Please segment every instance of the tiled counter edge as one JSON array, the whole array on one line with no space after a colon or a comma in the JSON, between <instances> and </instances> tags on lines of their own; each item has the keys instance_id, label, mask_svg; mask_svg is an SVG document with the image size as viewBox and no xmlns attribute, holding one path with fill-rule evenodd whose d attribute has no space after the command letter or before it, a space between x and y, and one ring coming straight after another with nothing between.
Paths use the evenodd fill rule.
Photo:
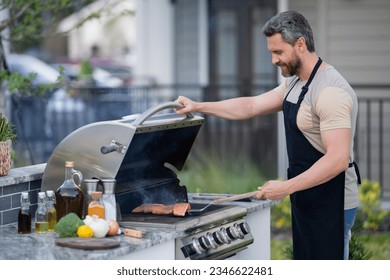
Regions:
<instances>
[{"instance_id":1,"label":"tiled counter edge","mask_svg":"<svg viewBox=\"0 0 390 280\"><path fill-rule=\"evenodd\" d=\"M21 193L26 191L29 192L31 205L31 212L34 213L37 207L37 195L40 190L43 172L47 163L40 164L11 169L7 175L0 177L0 227L9 224L17 222L18 216L18 212L20 208L20 199Z\"/></svg>"}]
</instances>

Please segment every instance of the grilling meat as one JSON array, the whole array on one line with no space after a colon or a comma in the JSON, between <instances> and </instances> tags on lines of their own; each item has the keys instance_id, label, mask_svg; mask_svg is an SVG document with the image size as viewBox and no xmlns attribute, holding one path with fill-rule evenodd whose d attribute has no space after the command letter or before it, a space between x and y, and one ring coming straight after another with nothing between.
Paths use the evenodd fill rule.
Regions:
<instances>
[{"instance_id":1,"label":"grilling meat","mask_svg":"<svg viewBox=\"0 0 390 280\"><path fill-rule=\"evenodd\" d=\"M155 209L164 206L163 204L152 204L146 203L148 204L143 204L137 207L132 210L133 213L152 213L153 209Z\"/></svg>"},{"instance_id":2,"label":"grilling meat","mask_svg":"<svg viewBox=\"0 0 390 280\"><path fill-rule=\"evenodd\" d=\"M191 208L189 203L175 203L173 209L173 215L176 216L185 216L187 212L189 213Z\"/></svg>"},{"instance_id":3,"label":"grilling meat","mask_svg":"<svg viewBox=\"0 0 390 280\"><path fill-rule=\"evenodd\" d=\"M152 209L152 214L161 215L169 215L173 213L173 211L174 205L166 205L156 204Z\"/></svg>"},{"instance_id":4,"label":"grilling meat","mask_svg":"<svg viewBox=\"0 0 390 280\"><path fill-rule=\"evenodd\" d=\"M150 213L158 215L168 215L181 216L185 216L188 211L188 214L191 208L189 203L177 203L172 205L156 204L143 204L137 207L132 210L132 213Z\"/></svg>"}]
</instances>

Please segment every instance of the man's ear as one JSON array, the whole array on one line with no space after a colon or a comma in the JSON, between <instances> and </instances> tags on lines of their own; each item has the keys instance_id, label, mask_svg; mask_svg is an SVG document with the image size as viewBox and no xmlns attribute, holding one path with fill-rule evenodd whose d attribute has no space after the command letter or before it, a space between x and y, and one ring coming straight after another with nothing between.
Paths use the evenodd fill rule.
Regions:
<instances>
[{"instance_id":1,"label":"man's ear","mask_svg":"<svg viewBox=\"0 0 390 280\"><path fill-rule=\"evenodd\" d=\"M307 49L306 41L304 37L299 37L295 44L295 45L300 53L301 52L302 52Z\"/></svg>"}]
</instances>

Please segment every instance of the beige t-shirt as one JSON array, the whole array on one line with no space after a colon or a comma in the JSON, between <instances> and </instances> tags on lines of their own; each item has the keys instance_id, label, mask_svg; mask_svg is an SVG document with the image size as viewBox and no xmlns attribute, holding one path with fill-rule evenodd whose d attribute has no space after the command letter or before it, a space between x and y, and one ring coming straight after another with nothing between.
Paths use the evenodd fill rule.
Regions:
<instances>
[{"instance_id":1,"label":"beige t-shirt","mask_svg":"<svg viewBox=\"0 0 390 280\"><path fill-rule=\"evenodd\" d=\"M358 107L357 97L354 91L347 82L334 67L329 65L319 69L311 83L298 111L297 120L298 127L313 147L322 153L326 153L323 145L320 132L333 129L342 128L351 128L351 139L350 162L354 161L353 145L353 141L355 130ZM358 206L358 197L357 176L354 167L351 167L346 170L345 187L345 209L350 209ZM291 87L296 81L297 77L292 77L287 79L274 90L283 100ZM287 98L288 102L297 103L302 88L306 83L306 81L298 81L292 89Z\"/></svg>"}]
</instances>

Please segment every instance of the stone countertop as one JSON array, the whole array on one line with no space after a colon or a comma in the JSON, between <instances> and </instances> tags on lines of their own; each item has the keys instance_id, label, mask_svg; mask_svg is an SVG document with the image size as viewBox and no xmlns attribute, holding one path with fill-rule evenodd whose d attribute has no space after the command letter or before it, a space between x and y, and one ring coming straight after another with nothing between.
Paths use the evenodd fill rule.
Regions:
<instances>
[{"instance_id":1,"label":"stone countertop","mask_svg":"<svg viewBox=\"0 0 390 280\"><path fill-rule=\"evenodd\" d=\"M55 245L55 241L59 236L55 233L45 233L39 234L35 233L33 228L31 234L17 234L17 224L12 224L0 228L0 259L7 260L48 260L74 260L78 259L83 260L114 259L120 258L138 250L145 249L163 243L167 242L184 234L183 232L176 230L164 229L160 228L156 229L152 228L137 228L144 231L144 238L133 238L122 235L118 235L114 237L106 237L120 241L120 246L112 249L94 250L86 250L63 247Z\"/></svg>"},{"instance_id":2,"label":"stone countertop","mask_svg":"<svg viewBox=\"0 0 390 280\"><path fill-rule=\"evenodd\" d=\"M144 249L179 238L185 235L184 231L178 229L141 227L136 228L145 231L144 238L136 238L119 235L111 238L117 239L121 244L118 248L102 250L89 250L75 249L57 246L55 244L55 240L59 236L55 233L36 234L33 229L31 234L17 234L17 224L12 224L0 227L0 259L11 260L36 259L40 260L49 259L58 259L62 260L75 259L91 260L102 259L119 259L136 251ZM254 200L246 202L234 202L233 204L247 208L249 214L271 206L273 202L266 200ZM209 201L207 197L204 198L194 195L194 201L191 196L189 201L203 202L207 203Z\"/></svg>"}]
</instances>

